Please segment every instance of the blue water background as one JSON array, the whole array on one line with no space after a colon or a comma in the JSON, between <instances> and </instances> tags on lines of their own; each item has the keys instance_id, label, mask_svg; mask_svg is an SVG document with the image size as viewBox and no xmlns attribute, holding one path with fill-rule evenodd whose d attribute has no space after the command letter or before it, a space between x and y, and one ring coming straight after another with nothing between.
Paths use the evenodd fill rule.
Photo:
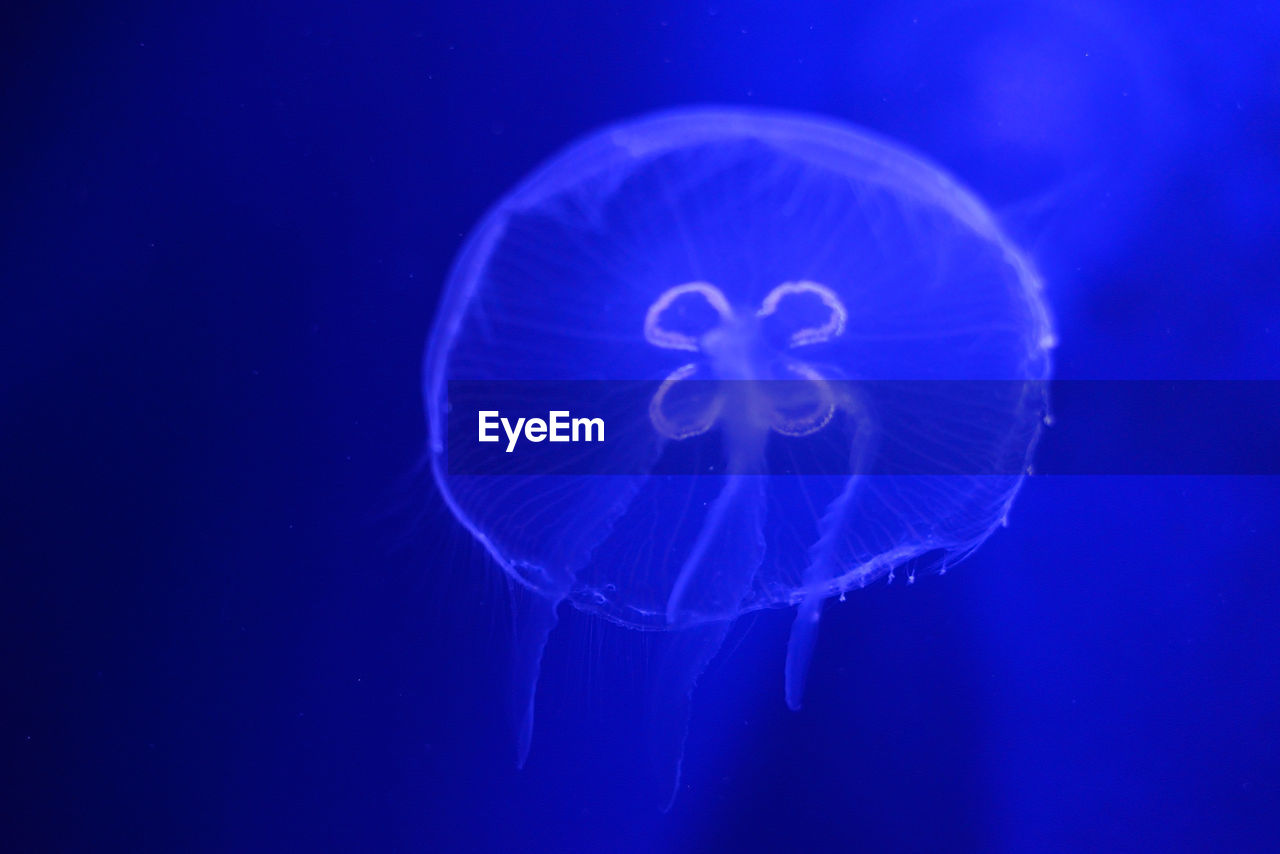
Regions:
<instances>
[{"instance_id":1,"label":"blue water background","mask_svg":"<svg viewBox=\"0 0 1280 854\"><path fill-rule=\"evenodd\" d=\"M945 577L875 586L827 609L803 712L784 709L781 672L788 613L746 619L698 689L681 798L665 816L647 782L641 714L651 644L643 637L568 613L548 652L529 767L516 773L505 710L507 587L412 471L425 443L418 365L440 285L465 233L493 200L563 143L604 123L660 108L701 102L786 107L836 116L889 136L934 159L985 198L1043 271L1060 336L1056 376L1069 379L1280 379L1280 14L1268 3L1043 2L693 3L88 3L5 9L2 323L5 696L0 723L9 780L3 848L13 851L1275 851L1280 842L1280 481L1273 477L1046 477L1029 480L1005 530ZM1133 426L1158 438L1166 426L1155 412ZM1249 419L1251 412L1222 410L1205 419Z\"/></svg>"}]
</instances>

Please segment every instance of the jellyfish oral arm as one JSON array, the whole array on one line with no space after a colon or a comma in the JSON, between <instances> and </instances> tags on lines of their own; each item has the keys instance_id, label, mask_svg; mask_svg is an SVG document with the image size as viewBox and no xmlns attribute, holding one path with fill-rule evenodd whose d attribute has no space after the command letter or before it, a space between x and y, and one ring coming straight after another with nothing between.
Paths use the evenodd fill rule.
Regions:
<instances>
[{"instance_id":1,"label":"jellyfish oral arm","mask_svg":"<svg viewBox=\"0 0 1280 854\"><path fill-rule=\"evenodd\" d=\"M862 474L855 474L848 479L837 497L828 505L819 522L819 537L809 550L809 562L804 574L805 594L799 605L793 623L786 654L784 677L785 697L788 707L798 711L801 706L809 668L817 638L823 603L831 591L825 586L840 574L838 550L838 539L855 505L855 496L863 484ZM851 472L862 472L874 450L873 439L875 431L865 406L853 396L843 400L842 411L857 425L849 458Z\"/></svg>"},{"instance_id":2,"label":"jellyfish oral arm","mask_svg":"<svg viewBox=\"0 0 1280 854\"><path fill-rule=\"evenodd\" d=\"M667 650L654 695L650 733L650 747L668 792L664 810L670 808L678 791L682 753L689 727L689 704L695 685L719 649L764 558L765 478L757 476L763 471L763 444L766 434L756 429L735 429L731 424L725 432L729 450L728 473L721 491L711 504L696 542L681 570L666 605L669 625L682 627Z\"/></svg>"},{"instance_id":3,"label":"jellyfish oral arm","mask_svg":"<svg viewBox=\"0 0 1280 854\"><path fill-rule=\"evenodd\" d=\"M542 660L548 637L558 621L557 610L562 597L559 593L548 596L530 591L516 591L513 586L513 596L517 596L512 613L514 642L512 648L511 708L516 732L516 767L522 770L528 757L532 741L535 698Z\"/></svg>"},{"instance_id":4,"label":"jellyfish oral arm","mask_svg":"<svg viewBox=\"0 0 1280 854\"><path fill-rule=\"evenodd\" d=\"M723 488L709 508L696 541L681 569L667 603L667 621L671 625L735 617L763 558L764 550L763 532L765 503L764 486L764 445L766 433L750 425L728 423L724 431L728 448L728 470Z\"/></svg>"}]
</instances>

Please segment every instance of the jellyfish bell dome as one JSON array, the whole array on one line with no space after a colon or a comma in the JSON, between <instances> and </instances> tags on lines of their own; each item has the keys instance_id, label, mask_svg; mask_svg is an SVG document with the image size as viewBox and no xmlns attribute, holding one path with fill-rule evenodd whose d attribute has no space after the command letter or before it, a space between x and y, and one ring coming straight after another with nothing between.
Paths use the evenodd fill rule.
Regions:
<instances>
[{"instance_id":1,"label":"jellyfish bell dome","mask_svg":"<svg viewBox=\"0 0 1280 854\"><path fill-rule=\"evenodd\" d=\"M604 128L555 155L495 205L471 234L449 277L428 346L423 379L434 475L452 511L511 578L532 592L516 626L516 698L522 709L521 756L527 751L538 662L561 602L632 628L686 633L654 695L671 712L667 752L678 759L688 694L736 615L759 608L798 606L787 662L786 699L797 707L823 601L902 569L943 569L978 546L1008 514L1044 421L1053 334L1034 269L975 198L941 170L891 142L829 119L749 109L697 109L665 113ZM612 437L600 471L519 470L473 475L453 465L476 435L448 428L460 405L450 388L506 384L534 393L583 381L613 388L604 420ZM663 460L690 447L714 448L720 463L709 474L663 469Z\"/></svg>"}]
</instances>

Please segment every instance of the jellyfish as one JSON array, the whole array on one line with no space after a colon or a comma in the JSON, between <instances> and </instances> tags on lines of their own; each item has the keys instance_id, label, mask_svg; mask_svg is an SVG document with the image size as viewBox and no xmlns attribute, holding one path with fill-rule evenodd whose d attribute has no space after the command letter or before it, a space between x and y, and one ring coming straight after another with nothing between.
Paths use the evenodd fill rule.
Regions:
<instances>
[{"instance_id":1,"label":"jellyfish","mask_svg":"<svg viewBox=\"0 0 1280 854\"><path fill-rule=\"evenodd\" d=\"M739 615L762 608L795 608L781 693L798 709L825 602L882 578L943 571L973 551L1007 518L1045 420L1053 334L1038 275L978 200L944 172L898 145L835 120L755 109L717 108L670 111L609 126L560 151L493 206L468 238L450 273L427 346L423 381L433 475L449 508L523 594L514 613L512 694L517 720L517 764L523 766L530 749L540 662L560 608L571 607L631 629L667 632L670 639L650 693L650 749L662 772L668 805L676 794L694 687ZM615 395L609 413L609 466L597 473L512 470L471 474L449 464L475 435L449 429L454 384L579 382L644 388ZM661 461L694 445L717 454L707 472L668 470Z\"/></svg>"}]
</instances>

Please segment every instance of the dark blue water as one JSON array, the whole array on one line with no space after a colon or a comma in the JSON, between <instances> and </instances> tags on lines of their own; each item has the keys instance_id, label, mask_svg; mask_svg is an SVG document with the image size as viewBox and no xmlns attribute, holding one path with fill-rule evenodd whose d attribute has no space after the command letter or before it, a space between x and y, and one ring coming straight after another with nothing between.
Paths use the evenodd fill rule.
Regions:
<instances>
[{"instance_id":1,"label":"dark blue water","mask_svg":"<svg viewBox=\"0 0 1280 854\"><path fill-rule=\"evenodd\" d=\"M536 741L526 770L516 773L505 701L509 591L414 471L424 447L419 361L441 283L464 235L492 200L563 143L604 123L675 104L720 103L803 109L858 123L929 155L986 200L1042 269L1060 337L1055 373L1062 379L1280 379L1280 16L1267 4L1036 2L911 3L55 4L4 12L2 320L4 702L0 711L8 794L0 846L12 851L1273 851L1280 842L1280 481L1273 476L1042 476L1028 480L1005 530L945 577L876 585L826 609L803 712L786 711L778 679L790 614L770 611L741 622L698 689L680 796L670 814L657 811L640 737L653 641L567 611L542 673ZM1180 423L1145 414L1092 438L1128 448L1139 430L1164 448ZM1207 423L1251 420L1248 407L1204 410Z\"/></svg>"}]
</instances>

